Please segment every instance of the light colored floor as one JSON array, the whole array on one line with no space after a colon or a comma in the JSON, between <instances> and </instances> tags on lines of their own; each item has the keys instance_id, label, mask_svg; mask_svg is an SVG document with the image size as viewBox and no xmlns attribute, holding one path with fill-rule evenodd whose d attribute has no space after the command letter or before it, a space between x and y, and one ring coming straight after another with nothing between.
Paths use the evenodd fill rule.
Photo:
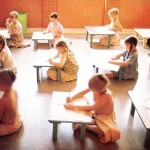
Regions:
<instances>
[{"instance_id":1,"label":"light colored floor","mask_svg":"<svg viewBox=\"0 0 150 150\"><path fill-rule=\"evenodd\" d=\"M35 68L33 68L32 64L37 51L39 49L47 50L48 46L47 44L39 44L38 49L34 49L32 39L27 40L31 43L31 47L22 49L12 49L12 52L16 61L18 69L17 82L16 80L15 86L18 90L19 96L19 102L20 112L24 121L23 127L17 132L11 135L3 137L0 137L0 149L5 150L51 150L55 149L60 150L81 150L100 150L146 150L143 146L144 139L146 131L139 117L136 112L134 118L130 116L130 109L131 103L127 93L128 90L136 89L138 93L142 90L148 90L150 86L149 62L149 58L147 54L148 50L142 48L142 41L139 41L138 49L139 55L139 78L136 83L136 81L119 81L113 78L108 88L112 91L114 98L115 102L116 122L121 131L121 139L114 143L103 144L99 143L96 135L92 133L87 131L86 134L85 141L80 143L79 138L79 134L74 135L70 124L60 124L58 132L58 141L52 141L52 125L48 121L48 116L51 99L52 91L77 91L84 88L87 84L88 79L92 76L93 70L90 55L90 50L89 43L82 38L71 38L72 44L70 47L74 52L77 59L80 67L77 81L62 83L58 82L48 81L46 77L46 69L43 70L43 76L40 83L37 84L36 79L36 75ZM105 47L100 47L98 43L94 42L93 45L93 49L97 50L106 49ZM110 49L114 50L119 49L124 49L123 40L121 40L121 45L117 47L111 47Z\"/></svg>"}]
</instances>

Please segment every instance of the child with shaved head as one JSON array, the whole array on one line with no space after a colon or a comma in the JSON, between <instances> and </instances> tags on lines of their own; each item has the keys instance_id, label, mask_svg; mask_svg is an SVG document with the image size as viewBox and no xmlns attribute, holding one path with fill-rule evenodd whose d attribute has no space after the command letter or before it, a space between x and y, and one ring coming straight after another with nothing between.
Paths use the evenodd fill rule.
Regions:
<instances>
[{"instance_id":1,"label":"child with shaved head","mask_svg":"<svg viewBox=\"0 0 150 150\"><path fill-rule=\"evenodd\" d=\"M22 121L19 113L18 104L18 97L17 92L13 87L13 83L15 82L16 76L12 70L2 69L4 70L0 70L0 90L3 94L0 98L0 136L2 136L10 134L17 131L21 126L22 125Z\"/></svg>"},{"instance_id":2,"label":"child with shaved head","mask_svg":"<svg viewBox=\"0 0 150 150\"><path fill-rule=\"evenodd\" d=\"M120 132L117 127L115 123L114 124L115 116L114 107L114 103L111 91L106 88L108 83L109 83L109 80L105 75L99 74L95 75L89 80L88 88L80 92L72 97L67 97L67 103L63 106L67 109L81 110L88 111L92 111L94 112L92 116L93 120L93 124L90 124L86 126L86 129L98 134L99 140L100 142L105 143L109 142L113 142L119 139L120 137ZM73 100L83 96L89 92L93 92L93 98L94 102L93 104L79 105L78 105L71 103ZM80 128L80 126L81 125L77 124L74 126L74 130L76 130Z\"/></svg>"}]
</instances>

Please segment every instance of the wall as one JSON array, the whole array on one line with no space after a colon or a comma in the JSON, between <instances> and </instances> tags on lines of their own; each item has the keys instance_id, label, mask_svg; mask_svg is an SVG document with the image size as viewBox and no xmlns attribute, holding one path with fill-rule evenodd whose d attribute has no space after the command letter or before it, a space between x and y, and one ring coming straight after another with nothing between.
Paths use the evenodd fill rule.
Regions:
<instances>
[{"instance_id":1,"label":"wall","mask_svg":"<svg viewBox=\"0 0 150 150\"><path fill-rule=\"evenodd\" d=\"M27 12L28 14L28 27L33 28L38 28L43 26L43 22L42 19L43 15L42 14L43 8L43 4L42 0L0 0L3 2L0 2L0 27L5 27L5 22L6 18L10 17L9 16L9 12L13 11L14 10L20 12Z\"/></svg>"},{"instance_id":2,"label":"wall","mask_svg":"<svg viewBox=\"0 0 150 150\"><path fill-rule=\"evenodd\" d=\"M54 11L58 12L58 13L60 17L60 21L64 26L66 28L82 28L86 25L101 25L108 24L110 20L109 19L107 15L108 10L114 7L117 7L120 11L120 21L123 27L127 29L130 29L136 27L149 28L150 26L150 20L149 18L150 14L150 10L149 8L150 4L150 0L32 0L34 1L28 0L11 0L11 4L9 0L3 0L3 1L0 5L0 27L5 27L5 21L8 16L10 11L14 10L28 13L28 28L46 28L49 22L49 17L50 13ZM106 7L105 6L105 2L107 2Z\"/></svg>"},{"instance_id":3,"label":"wall","mask_svg":"<svg viewBox=\"0 0 150 150\"><path fill-rule=\"evenodd\" d=\"M150 28L150 0L107 0L106 10L108 13L108 10L114 7L117 7L119 9L120 13L120 21L124 28L128 28L130 29L138 27L138 28L142 27L143 28ZM106 25L109 21L109 19L107 15L105 17L105 23Z\"/></svg>"}]
</instances>

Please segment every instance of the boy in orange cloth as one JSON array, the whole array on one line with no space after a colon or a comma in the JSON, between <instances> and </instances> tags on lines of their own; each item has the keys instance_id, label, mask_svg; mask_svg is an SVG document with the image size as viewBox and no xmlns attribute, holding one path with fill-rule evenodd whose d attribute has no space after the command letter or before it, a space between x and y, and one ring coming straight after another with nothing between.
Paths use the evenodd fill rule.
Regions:
<instances>
[{"instance_id":1,"label":"boy in orange cloth","mask_svg":"<svg viewBox=\"0 0 150 150\"><path fill-rule=\"evenodd\" d=\"M94 112L92 116L93 120L93 124L90 124L86 126L86 129L98 134L99 140L100 142L105 143L109 142L113 142L119 139L120 139L120 132L116 125L114 121L115 120L114 103L111 91L106 88L107 85L109 81L109 79L105 76L101 74L97 75L94 75L89 81L89 88L86 89L80 92L72 97L67 97L67 103L63 106L67 109L71 109L88 111L92 111ZM71 103L74 100L80 97L82 97L89 92L93 92L93 96L94 102L93 104L82 105L78 105ZM80 128L80 126L81 125L77 124L74 126L74 130L76 130Z\"/></svg>"}]
</instances>

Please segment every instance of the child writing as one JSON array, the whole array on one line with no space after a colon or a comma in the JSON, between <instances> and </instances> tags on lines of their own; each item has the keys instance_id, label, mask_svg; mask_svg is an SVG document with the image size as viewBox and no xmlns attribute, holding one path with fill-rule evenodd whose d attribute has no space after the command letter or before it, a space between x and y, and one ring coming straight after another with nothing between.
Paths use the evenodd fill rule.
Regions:
<instances>
[{"instance_id":1,"label":"child writing","mask_svg":"<svg viewBox=\"0 0 150 150\"><path fill-rule=\"evenodd\" d=\"M108 15L111 21L111 22L108 26L107 24L108 30L111 30L116 32L116 35L113 35L111 38L111 45L115 46L118 45L119 45L120 39L118 32L121 32L122 31L122 27L119 21L119 10L116 8L111 8L113 9L109 10ZM101 38L100 39L100 45L107 46L108 44L108 36L106 35Z\"/></svg>"},{"instance_id":2,"label":"child writing","mask_svg":"<svg viewBox=\"0 0 150 150\"><path fill-rule=\"evenodd\" d=\"M4 37L5 36L0 35L0 70L3 69L8 69L12 70L15 74L17 73L17 69L14 61L13 56L11 52L6 43L6 41Z\"/></svg>"},{"instance_id":3,"label":"child writing","mask_svg":"<svg viewBox=\"0 0 150 150\"><path fill-rule=\"evenodd\" d=\"M6 19L6 23L5 24L9 34L10 34L11 37L8 44L9 47L24 48L30 46L30 44L24 43L24 39L22 30L22 26L20 22L18 20L19 15L16 11L12 11L11 13L10 11L9 18Z\"/></svg>"},{"instance_id":4,"label":"child writing","mask_svg":"<svg viewBox=\"0 0 150 150\"><path fill-rule=\"evenodd\" d=\"M51 21L48 26L46 30L47 31L42 32L45 34L49 32L51 32L53 34L54 38L52 44L52 46L55 46L57 42L63 39L64 38L63 33L64 33L64 29L62 25L61 25L59 21L59 17L57 13L53 12L50 16L50 21Z\"/></svg>"},{"instance_id":5,"label":"child writing","mask_svg":"<svg viewBox=\"0 0 150 150\"><path fill-rule=\"evenodd\" d=\"M59 41L56 46L56 48L58 52L58 54L53 58L55 59L51 59L50 58L49 63L53 65L54 67L49 68L49 70L47 72L48 78L52 79L53 80L57 80L57 74L56 70L57 68L61 68L61 81L65 82L66 81L76 80L77 78L77 74L79 67L77 63L76 59L72 51L68 49L68 47L66 43L67 42L61 41ZM61 61L57 62L54 60L59 58L60 60Z\"/></svg>"},{"instance_id":6,"label":"child writing","mask_svg":"<svg viewBox=\"0 0 150 150\"><path fill-rule=\"evenodd\" d=\"M10 134L15 132L20 129L21 125L22 125L22 121L18 110L18 98L17 91L13 88L13 84L16 78L15 74L11 70L3 69L5 70L0 70L0 92L1 90L4 94L1 96L0 101L0 136L2 136Z\"/></svg>"},{"instance_id":7,"label":"child writing","mask_svg":"<svg viewBox=\"0 0 150 150\"><path fill-rule=\"evenodd\" d=\"M125 39L125 43L124 41L126 48L127 49L110 60L109 59L109 63L116 65L119 65L120 67L119 71L117 72L112 72L111 74L107 74L105 75L109 78L114 78L114 77L122 79L137 79L138 77L138 55L136 47L138 42L137 38L133 36L129 36ZM120 58L123 57L123 59Z\"/></svg>"},{"instance_id":8,"label":"child writing","mask_svg":"<svg viewBox=\"0 0 150 150\"><path fill-rule=\"evenodd\" d=\"M89 81L88 88L82 91L71 97L67 97L67 103L63 106L67 109L81 110L88 111L94 111L94 113L92 116L93 120L93 124L90 124L86 126L86 129L98 134L99 140L100 142L105 143L109 142L113 142L119 139L120 137L120 132L117 127L115 123L114 124L115 116L114 107L114 103L111 91L106 88L106 87L109 82L108 78L105 76L101 74L96 74L98 75L94 75ZM79 105L71 103L74 100L81 97L90 92L94 93L93 94L93 98L94 102L93 104ZM80 124L76 124L74 130L76 130L80 128Z\"/></svg>"}]
</instances>

